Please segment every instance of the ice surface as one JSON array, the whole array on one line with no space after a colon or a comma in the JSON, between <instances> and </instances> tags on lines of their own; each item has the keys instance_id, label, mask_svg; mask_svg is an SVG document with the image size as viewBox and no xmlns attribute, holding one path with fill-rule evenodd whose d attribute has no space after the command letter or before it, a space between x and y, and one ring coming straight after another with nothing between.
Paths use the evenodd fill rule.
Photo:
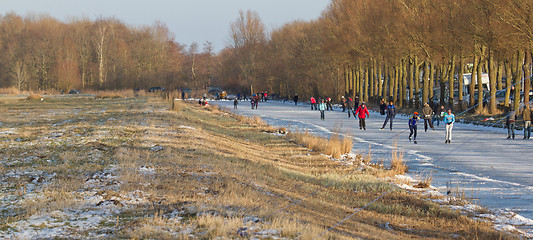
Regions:
<instances>
[{"instance_id":1,"label":"ice surface","mask_svg":"<svg viewBox=\"0 0 533 240\"><path fill-rule=\"evenodd\" d=\"M458 123L454 124L452 144L444 144L444 123L433 130L424 131L423 123L419 125L416 145L409 142L408 116L398 114L394 120L393 130L380 130L385 118L372 110L370 116L366 121L367 131L360 130L356 119L339 110L325 112L325 121L321 121L319 111L312 111L308 105L297 105L272 101L265 103L260 103L258 109L253 110L244 106L234 111L231 102L221 101L212 101L212 103L222 106L235 113L251 116L259 116L271 125L285 127L292 131L300 131L309 130L311 133L327 137L336 132L344 136L351 136L355 140L353 152L367 154L370 148L375 161L383 161L385 165L390 163L392 149L397 148L404 153L404 161L410 169L406 176L429 175L432 179L432 184L442 195L453 189L463 191L482 206L494 209L511 209L514 214L528 220L508 221L509 225L519 225L520 229L533 234L533 168L532 154L533 150L533 140L521 140L522 131L515 131L519 139L506 140L507 129L478 125Z\"/></svg>"}]
</instances>

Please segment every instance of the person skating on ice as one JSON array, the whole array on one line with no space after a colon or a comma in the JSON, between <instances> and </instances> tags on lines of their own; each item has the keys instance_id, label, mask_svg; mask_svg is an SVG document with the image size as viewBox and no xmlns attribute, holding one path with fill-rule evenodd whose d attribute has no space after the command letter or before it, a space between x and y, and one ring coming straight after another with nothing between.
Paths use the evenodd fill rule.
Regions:
<instances>
[{"instance_id":1,"label":"person skating on ice","mask_svg":"<svg viewBox=\"0 0 533 240\"><path fill-rule=\"evenodd\" d=\"M528 105L530 104L526 104L522 113L522 115L524 123L524 138L522 139L530 139L531 133L531 117L533 109Z\"/></svg>"},{"instance_id":2,"label":"person skating on ice","mask_svg":"<svg viewBox=\"0 0 533 240\"><path fill-rule=\"evenodd\" d=\"M353 109L353 102L351 98L349 96L346 102L346 106L348 113L348 114L349 119L351 115L355 109ZM354 114L354 118L356 117Z\"/></svg>"},{"instance_id":3,"label":"person skating on ice","mask_svg":"<svg viewBox=\"0 0 533 240\"><path fill-rule=\"evenodd\" d=\"M506 119L506 123L508 130L508 135L507 139L515 139L515 129L516 115L516 111L512 110L511 110Z\"/></svg>"},{"instance_id":4,"label":"person skating on ice","mask_svg":"<svg viewBox=\"0 0 533 240\"><path fill-rule=\"evenodd\" d=\"M311 110L317 110L317 104L316 100L312 95L310 99L311 106Z\"/></svg>"},{"instance_id":5,"label":"person skating on ice","mask_svg":"<svg viewBox=\"0 0 533 240\"><path fill-rule=\"evenodd\" d=\"M365 102L362 102L361 104L355 112L354 115L354 117L359 117L359 125L360 129L362 129L366 130L366 123L365 121L366 117L369 117L369 112L365 104Z\"/></svg>"},{"instance_id":6,"label":"person skating on ice","mask_svg":"<svg viewBox=\"0 0 533 240\"><path fill-rule=\"evenodd\" d=\"M325 101L322 99L321 99L319 104L318 105L318 109L320 112L321 120L324 121L325 119L325 111L327 108Z\"/></svg>"},{"instance_id":7,"label":"person skating on ice","mask_svg":"<svg viewBox=\"0 0 533 240\"><path fill-rule=\"evenodd\" d=\"M382 130L384 129L388 121L390 120L390 130L392 130L393 120L395 118L396 110L395 105L394 107L392 100L386 108L386 118L381 129Z\"/></svg>"},{"instance_id":8,"label":"person skating on ice","mask_svg":"<svg viewBox=\"0 0 533 240\"><path fill-rule=\"evenodd\" d=\"M429 105L428 103L425 103L423 108L422 111L423 116L424 120L424 129L427 133L428 128L428 124L433 131L434 129L434 127L432 121L433 110Z\"/></svg>"},{"instance_id":9,"label":"person skating on ice","mask_svg":"<svg viewBox=\"0 0 533 240\"><path fill-rule=\"evenodd\" d=\"M417 144L416 138L417 136L417 124L420 119L418 115L418 112L414 112L413 116L410 118L408 123L410 131L409 140L410 142L413 138L414 141L414 144Z\"/></svg>"},{"instance_id":10,"label":"person skating on ice","mask_svg":"<svg viewBox=\"0 0 533 240\"><path fill-rule=\"evenodd\" d=\"M448 109L446 115L445 113L443 117L443 121L446 125L445 143L450 144L452 139L452 133L453 125L455 121L455 117L452 113L451 109Z\"/></svg>"}]
</instances>

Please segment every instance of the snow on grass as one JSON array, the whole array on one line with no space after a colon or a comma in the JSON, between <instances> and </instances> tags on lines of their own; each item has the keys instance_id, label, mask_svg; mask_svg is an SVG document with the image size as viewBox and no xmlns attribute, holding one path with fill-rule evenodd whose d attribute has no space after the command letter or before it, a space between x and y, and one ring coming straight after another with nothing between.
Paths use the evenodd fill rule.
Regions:
<instances>
[{"instance_id":1,"label":"snow on grass","mask_svg":"<svg viewBox=\"0 0 533 240\"><path fill-rule=\"evenodd\" d=\"M187 129L192 130L196 130L196 128L188 126L182 125L180 125L179 128Z\"/></svg>"}]
</instances>

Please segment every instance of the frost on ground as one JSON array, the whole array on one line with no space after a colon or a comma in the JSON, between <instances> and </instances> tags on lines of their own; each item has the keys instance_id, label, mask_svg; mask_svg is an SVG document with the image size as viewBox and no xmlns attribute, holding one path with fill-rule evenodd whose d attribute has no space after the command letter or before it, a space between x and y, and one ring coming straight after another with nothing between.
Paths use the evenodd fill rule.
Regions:
<instances>
[{"instance_id":1,"label":"frost on ground","mask_svg":"<svg viewBox=\"0 0 533 240\"><path fill-rule=\"evenodd\" d=\"M206 226L190 220L192 216L223 214L191 203L199 197L212 198L216 193L207 186L194 188L180 196L171 196L176 199L163 198L157 193L173 187L180 188L176 183L168 182L172 178L160 179L166 176L178 176L200 182L209 181L218 174L203 166L192 169L181 169L172 157L184 153L190 158L194 156L196 149L185 148L178 144L198 128L190 126L169 124L163 117L174 117L161 105L154 106L129 100L113 102L88 100L84 101L75 100L64 108L56 108L52 102L46 110L33 108L33 103L21 103L23 107L10 110L0 124L0 239L43 239L56 238L79 239L138 238L145 236L155 236L177 238L208 238ZM257 228L253 231L248 230L247 234L256 234L261 237L279 238L277 230ZM221 206L221 212L227 211Z\"/></svg>"}]
</instances>

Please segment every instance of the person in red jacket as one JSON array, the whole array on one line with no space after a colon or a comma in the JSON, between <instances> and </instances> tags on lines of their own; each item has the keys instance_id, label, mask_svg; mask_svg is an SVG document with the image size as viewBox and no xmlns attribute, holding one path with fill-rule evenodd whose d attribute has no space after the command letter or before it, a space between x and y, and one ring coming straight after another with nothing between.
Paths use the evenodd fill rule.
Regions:
<instances>
[{"instance_id":1,"label":"person in red jacket","mask_svg":"<svg viewBox=\"0 0 533 240\"><path fill-rule=\"evenodd\" d=\"M362 129L366 130L366 123L365 121L366 117L369 117L369 112L364 102L362 102L360 106L357 109L355 113L356 116L359 117L359 125L360 129Z\"/></svg>"},{"instance_id":2,"label":"person in red jacket","mask_svg":"<svg viewBox=\"0 0 533 240\"><path fill-rule=\"evenodd\" d=\"M312 95L310 99L311 106L311 110L317 110L317 104L316 100Z\"/></svg>"}]
</instances>

